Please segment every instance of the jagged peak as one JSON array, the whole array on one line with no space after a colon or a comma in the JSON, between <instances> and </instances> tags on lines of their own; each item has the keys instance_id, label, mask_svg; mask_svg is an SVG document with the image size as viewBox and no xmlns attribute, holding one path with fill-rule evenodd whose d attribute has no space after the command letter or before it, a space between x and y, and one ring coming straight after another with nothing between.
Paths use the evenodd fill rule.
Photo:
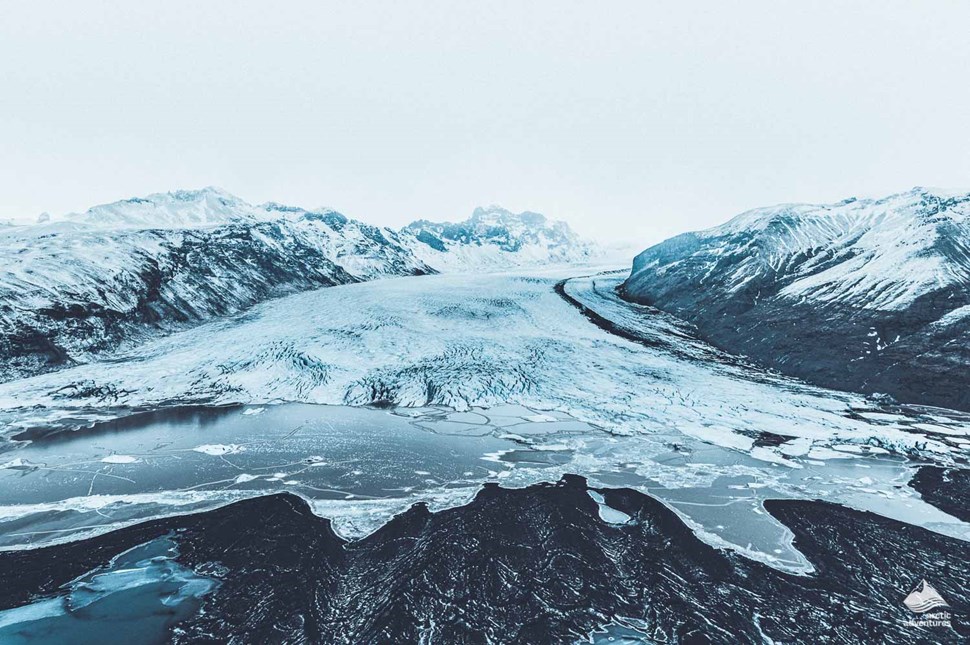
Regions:
<instances>
[{"instance_id":1,"label":"jagged peak","mask_svg":"<svg viewBox=\"0 0 970 645\"><path fill-rule=\"evenodd\" d=\"M208 186L197 189L183 189L149 194L94 206L81 213L73 213L62 218L75 223L106 228L191 228L216 226L237 222L251 222L285 218L294 220L305 219L317 219L344 225L349 219L334 209L327 207L311 209L270 201L255 206L220 187Z\"/></svg>"},{"instance_id":2,"label":"jagged peak","mask_svg":"<svg viewBox=\"0 0 970 645\"><path fill-rule=\"evenodd\" d=\"M950 207L970 202L970 192L916 186L908 190L880 197L850 197L834 203L823 204L801 203L785 203L748 210L734 217L725 223L699 232L702 237L715 236L746 231L757 232L782 227L810 224L815 226L851 228L874 219L890 217L916 220L922 217L943 214L964 219L965 213L950 210ZM925 205L934 206L928 209L918 207Z\"/></svg>"},{"instance_id":3,"label":"jagged peak","mask_svg":"<svg viewBox=\"0 0 970 645\"><path fill-rule=\"evenodd\" d=\"M309 212L308 210L298 206L288 205L273 201L269 201L258 205L257 208L268 212L289 213L301 214Z\"/></svg>"},{"instance_id":4,"label":"jagged peak","mask_svg":"<svg viewBox=\"0 0 970 645\"><path fill-rule=\"evenodd\" d=\"M160 193L157 195L167 195L179 199L183 199L187 200L211 197L216 197L236 202L243 202L242 199L220 187L211 185L198 189L181 189L164 193Z\"/></svg>"},{"instance_id":5,"label":"jagged peak","mask_svg":"<svg viewBox=\"0 0 970 645\"><path fill-rule=\"evenodd\" d=\"M541 213L530 211L524 211L517 213L495 204L476 207L468 218L462 221L434 221L426 219L421 219L413 221L404 228L414 232L427 229L441 229L462 227L471 229L501 227L515 228L520 227L530 230L537 230L547 229L573 233L567 222L556 220L551 220Z\"/></svg>"},{"instance_id":6,"label":"jagged peak","mask_svg":"<svg viewBox=\"0 0 970 645\"><path fill-rule=\"evenodd\" d=\"M63 219L81 224L98 227L119 228L188 228L212 226L240 220L250 220L254 218L254 207L235 195L215 186L209 186L199 189L185 189L154 193L141 197L134 197L94 206L83 212L68 214Z\"/></svg>"},{"instance_id":7,"label":"jagged peak","mask_svg":"<svg viewBox=\"0 0 970 645\"><path fill-rule=\"evenodd\" d=\"M634 262L634 273L679 262L688 256L703 267L706 281L719 281L729 293L765 278L779 282L782 296L827 302L842 301L873 309L901 309L924 294L970 282L970 258L962 241L970 235L970 194L918 187L881 198L848 199L834 204L789 204L747 211L718 227L668 240L641 253Z\"/></svg>"},{"instance_id":8,"label":"jagged peak","mask_svg":"<svg viewBox=\"0 0 970 645\"><path fill-rule=\"evenodd\" d=\"M109 203L97 205L87 210L92 210L122 204L133 204L177 202L199 202L213 199L225 202L249 206L247 202L222 188L214 186L207 186L199 189L181 189L152 193L141 197L137 196Z\"/></svg>"},{"instance_id":9,"label":"jagged peak","mask_svg":"<svg viewBox=\"0 0 970 645\"><path fill-rule=\"evenodd\" d=\"M415 248L444 255L456 247L476 249L483 248L485 255L480 260L483 266L502 264L497 256L487 255L496 252L517 254L521 262L562 262L586 258L597 252L595 245L580 238L565 222L548 220L543 214L530 211L515 213L497 205L475 208L469 218L460 222L434 222L426 219L416 220L402 229L401 233L407 236L413 236L420 244ZM429 259L429 264L438 260Z\"/></svg>"},{"instance_id":10,"label":"jagged peak","mask_svg":"<svg viewBox=\"0 0 970 645\"><path fill-rule=\"evenodd\" d=\"M890 196L889 198L895 197L901 195L917 195L942 199L970 199L970 192L966 191L962 191L937 187L930 187L916 186L908 191Z\"/></svg>"},{"instance_id":11,"label":"jagged peak","mask_svg":"<svg viewBox=\"0 0 970 645\"><path fill-rule=\"evenodd\" d=\"M545 227L549 220L541 213L530 211L524 211L516 213L498 205L493 204L486 207L479 207L475 208L469 220L470 221L489 223L494 222L503 224L513 221L520 221L534 227Z\"/></svg>"},{"instance_id":12,"label":"jagged peak","mask_svg":"<svg viewBox=\"0 0 970 645\"><path fill-rule=\"evenodd\" d=\"M536 212L527 210L517 213L502 206L497 204L491 204L487 206L478 206L472 211L471 219L486 217L506 217L510 218L531 217L537 217L545 219L545 216Z\"/></svg>"}]
</instances>

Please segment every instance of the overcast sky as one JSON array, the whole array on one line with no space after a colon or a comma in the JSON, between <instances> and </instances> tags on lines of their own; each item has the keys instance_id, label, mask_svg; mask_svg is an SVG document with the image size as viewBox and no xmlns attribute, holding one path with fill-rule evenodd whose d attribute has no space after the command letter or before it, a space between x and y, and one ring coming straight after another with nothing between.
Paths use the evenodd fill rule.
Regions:
<instances>
[{"instance_id":1,"label":"overcast sky","mask_svg":"<svg viewBox=\"0 0 970 645\"><path fill-rule=\"evenodd\" d=\"M325 205L376 224L400 225L416 218L463 219L479 204L495 203L565 219L583 234L647 244L681 231L712 226L747 208L792 201L835 201L846 196L884 194L920 185L970 189L970 2L786 2L387 2L5 2L0 29L0 219L82 210L91 205L152 192L217 185L253 203L272 200L309 207Z\"/></svg>"}]
</instances>

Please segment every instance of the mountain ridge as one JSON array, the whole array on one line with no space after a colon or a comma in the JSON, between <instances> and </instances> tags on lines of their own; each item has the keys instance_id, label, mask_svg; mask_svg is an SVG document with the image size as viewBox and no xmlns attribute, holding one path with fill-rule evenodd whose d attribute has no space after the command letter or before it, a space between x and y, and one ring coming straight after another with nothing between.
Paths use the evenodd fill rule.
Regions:
<instances>
[{"instance_id":1,"label":"mountain ridge","mask_svg":"<svg viewBox=\"0 0 970 645\"><path fill-rule=\"evenodd\" d=\"M433 222L423 219L414 221L401 229L423 244L414 247L415 253L432 266L440 266L446 270L463 269L478 269L543 262L560 263L588 260L600 251L596 245L583 240L563 221L550 220L540 213L529 211L515 213L496 205L476 208L468 219L460 222ZM478 252L469 251L477 246Z\"/></svg>"},{"instance_id":2,"label":"mountain ridge","mask_svg":"<svg viewBox=\"0 0 970 645\"><path fill-rule=\"evenodd\" d=\"M783 372L826 386L872 394L885 393L910 402L969 409L965 378L950 379L949 372L965 370L970 353L970 195L916 188L879 199L850 199L829 205L789 204L748 211L712 229L680 235L645 250L635 258L630 276L620 289L626 299L664 309L696 325L703 337L729 351L744 354Z\"/></svg>"}]
</instances>

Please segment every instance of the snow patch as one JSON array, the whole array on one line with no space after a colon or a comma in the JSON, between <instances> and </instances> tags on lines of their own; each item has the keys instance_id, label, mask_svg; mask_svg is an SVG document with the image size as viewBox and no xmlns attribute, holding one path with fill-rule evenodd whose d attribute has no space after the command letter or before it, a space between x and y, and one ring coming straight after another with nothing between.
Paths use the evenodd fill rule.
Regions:
<instances>
[{"instance_id":1,"label":"snow patch","mask_svg":"<svg viewBox=\"0 0 970 645\"><path fill-rule=\"evenodd\" d=\"M105 456L101 460L101 462L111 464L126 464L137 463L141 460L136 457L128 455L122 455L117 454Z\"/></svg>"},{"instance_id":2,"label":"snow patch","mask_svg":"<svg viewBox=\"0 0 970 645\"><path fill-rule=\"evenodd\" d=\"M214 456L221 456L231 454L237 454L245 450L245 446L234 444L203 444L192 449L193 451Z\"/></svg>"}]
</instances>

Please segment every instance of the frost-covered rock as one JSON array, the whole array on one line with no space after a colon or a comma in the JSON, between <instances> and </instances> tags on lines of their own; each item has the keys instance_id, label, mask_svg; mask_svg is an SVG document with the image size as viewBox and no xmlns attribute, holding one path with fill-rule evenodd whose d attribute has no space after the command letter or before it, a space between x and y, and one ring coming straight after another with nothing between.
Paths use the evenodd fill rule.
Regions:
<instances>
[{"instance_id":1,"label":"frost-covered rock","mask_svg":"<svg viewBox=\"0 0 970 645\"><path fill-rule=\"evenodd\" d=\"M746 354L782 371L831 387L874 393L888 393L901 400L970 409L970 221L970 196L918 188L881 199L849 199L833 205L785 205L748 211L720 227L674 237L639 254L623 290L629 299L663 308L696 324L703 336L730 351Z\"/></svg>"}]
</instances>

